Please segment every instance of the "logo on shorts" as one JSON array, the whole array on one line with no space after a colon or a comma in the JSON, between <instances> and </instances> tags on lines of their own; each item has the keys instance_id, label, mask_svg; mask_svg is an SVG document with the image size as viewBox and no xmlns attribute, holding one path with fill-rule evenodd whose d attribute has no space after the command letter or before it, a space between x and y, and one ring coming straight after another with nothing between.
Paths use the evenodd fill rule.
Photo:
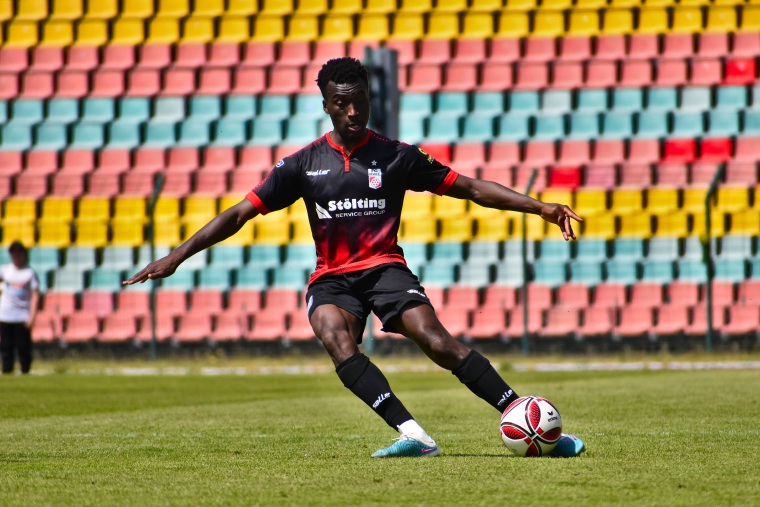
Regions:
<instances>
[{"instance_id":1,"label":"logo on shorts","mask_svg":"<svg viewBox=\"0 0 760 507\"><path fill-rule=\"evenodd\" d=\"M373 189L378 189L382 187L382 173L381 169L368 169L369 187Z\"/></svg>"},{"instance_id":2,"label":"logo on shorts","mask_svg":"<svg viewBox=\"0 0 760 507\"><path fill-rule=\"evenodd\" d=\"M422 292L418 290L414 289L411 289L407 290L407 292L412 294L416 294L427 299L427 296Z\"/></svg>"},{"instance_id":3,"label":"logo on shorts","mask_svg":"<svg viewBox=\"0 0 760 507\"><path fill-rule=\"evenodd\" d=\"M307 315L313 305L314 301L314 296L312 295L309 299L307 305Z\"/></svg>"}]
</instances>

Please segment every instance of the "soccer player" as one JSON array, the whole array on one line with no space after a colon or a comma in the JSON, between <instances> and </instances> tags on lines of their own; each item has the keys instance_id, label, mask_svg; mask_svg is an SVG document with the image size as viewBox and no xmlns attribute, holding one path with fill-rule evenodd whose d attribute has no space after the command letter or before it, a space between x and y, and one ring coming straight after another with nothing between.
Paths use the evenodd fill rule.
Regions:
<instances>
[{"instance_id":1,"label":"soccer player","mask_svg":"<svg viewBox=\"0 0 760 507\"><path fill-rule=\"evenodd\" d=\"M129 284L168 277L190 256L236 233L249 219L291 206L299 198L305 202L316 247L317 263L305 296L310 324L332 359L341 382L401 435L393 445L375 452L372 457L435 456L441 453L436 443L415 420L393 392L382 372L358 349L368 316L373 312L380 318L384 330L400 333L414 341L435 363L451 372L476 395L500 412L518 397L485 357L454 339L439 321L417 278L407 267L397 237L405 191L425 191L471 201L486 207L537 214L560 227L565 240L576 239L570 219L581 220L567 205L543 203L495 183L461 176L416 147L386 138L366 128L371 114L367 71L357 59L349 58L330 59L319 71L317 82L323 97L323 108L332 120L334 130L292 155L280 160L262 183L258 184L241 202L224 211L167 256L151 263L124 283ZM576 456L586 448L581 440L564 434L554 452L559 456Z\"/></svg>"},{"instance_id":2,"label":"soccer player","mask_svg":"<svg viewBox=\"0 0 760 507\"><path fill-rule=\"evenodd\" d=\"M39 284L35 273L27 264L28 257L27 250L20 241L13 241L8 249L12 263L0 266L0 281L4 287L0 299L0 354L2 358L2 374L8 374L13 373L16 351L18 354L21 371L25 375L30 371L32 359L32 352L31 329L34 325L39 299Z\"/></svg>"}]
</instances>

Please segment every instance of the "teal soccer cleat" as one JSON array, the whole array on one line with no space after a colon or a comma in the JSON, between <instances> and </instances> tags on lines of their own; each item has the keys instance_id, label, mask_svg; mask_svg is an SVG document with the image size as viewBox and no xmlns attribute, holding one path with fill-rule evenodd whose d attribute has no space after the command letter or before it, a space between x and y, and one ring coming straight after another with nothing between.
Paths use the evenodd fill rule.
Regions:
<instances>
[{"instance_id":1,"label":"teal soccer cleat","mask_svg":"<svg viewBox=\"0 0 760 507\"><path fill-rule=\"evenodd\" d=\"M402 435L389 447L377 450L372 456L374 458L409 457L432 457L441 455L438 447L435 443L431 446L425 444L409 436Z\"/></svg>"},{"instance_id":2,"label":"teal soccer cleat","mask_svg":"<svg viewBox=\"0 0 760 507\"><path fill-rule=\"evenodd\" d=\"M549 454L549 456L563 458L576 457L585 451L585 443L579 438L573 435L566 434L562 434L556 446Z\"/></svg>"}]
</instances>

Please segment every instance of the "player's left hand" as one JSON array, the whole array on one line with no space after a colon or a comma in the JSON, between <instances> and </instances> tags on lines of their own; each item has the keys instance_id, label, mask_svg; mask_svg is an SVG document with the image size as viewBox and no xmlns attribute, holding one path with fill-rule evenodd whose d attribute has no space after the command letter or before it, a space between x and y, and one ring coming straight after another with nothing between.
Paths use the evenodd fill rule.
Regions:
<instances>
[{"instance_id":1,"label":"player's left hand","mask_svg":"<svg viewBox=\"0 0 760 507\"><path fill-rule=\"evenodd\" d=\"M580 217L566 205L554 203L544 203L541 213L541 218L560 227L563 237L566 241L570 239L576 240L576 236L573 230L571 222L571 218L579 222L583 222L583 219Z\"/></svg>"}]
</instances>

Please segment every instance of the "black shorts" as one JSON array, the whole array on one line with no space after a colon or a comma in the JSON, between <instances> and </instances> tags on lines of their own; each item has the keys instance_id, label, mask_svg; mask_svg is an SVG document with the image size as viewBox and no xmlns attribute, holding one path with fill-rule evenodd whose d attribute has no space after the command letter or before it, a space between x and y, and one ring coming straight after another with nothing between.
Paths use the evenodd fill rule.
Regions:
<instances>
[{"instance_id":1,"label":"black shorts","mask_svg":"<svg viewBox=\"0 0 760 507\"><path fill-rule=\"evenodd\" d=\"M317 307L327 304L335 305L357 316L362 322L362 331L357 338L357 343L361 342L364 327L371 312L375 313L383 324L383 332L397 332L389 322L406 306L411 303L420 303L432 306L419 282L418 278L405 265L398 263L389 263L365 270L337 275L327 275L314 281L309 287L305 296L309 319Z\"/></svg>"}]
</instances>

